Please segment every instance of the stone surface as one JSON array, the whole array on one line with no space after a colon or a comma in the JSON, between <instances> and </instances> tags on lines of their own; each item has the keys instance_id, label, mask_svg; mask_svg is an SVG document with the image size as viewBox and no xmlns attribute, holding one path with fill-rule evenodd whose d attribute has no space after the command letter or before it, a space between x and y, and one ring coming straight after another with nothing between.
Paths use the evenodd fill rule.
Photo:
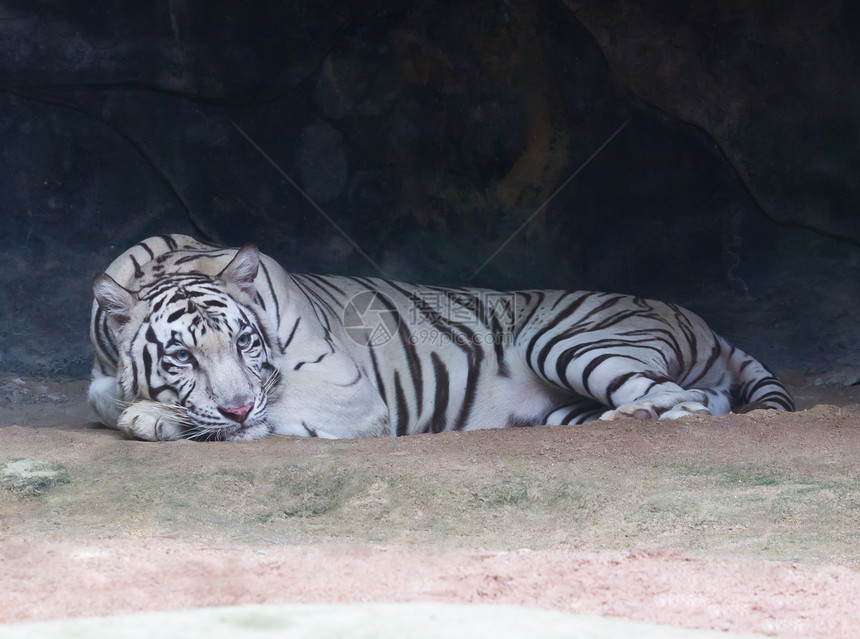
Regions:
<instances>
[{"instance_id":1,"label":"stone surface","mask_svg":"<svg viewBox=\"0 0 860 639\"><path fill-rule=\"evenodd\" d=\"M415 604L327 605L301 605L220 607L162 613L29 624L0 628L0 639L28 639L35 636L45 639L73 639L85 636L91 639L111 639L120 636L130 639L143 639L156 635L167 638L200 639L315 639L322 637L338 637L344 639L398 639L405 636L415 639L434 639L440 636L456 636L477 639L517 639L527 636L537 639L621 639L633 636L642 639L739 639L753 635L675 628L594 616L576 615L508 606L469 606L419 603Z\"/></svg>"},{"instance_id":2,"label":"stone surface","mask_svg":"<svg viewBox=\"0 0 860 639\"><path fill-rule=\"evenodd\" d=\"M7 489L24 496L40 496L56 485L69 483L69 473L62 464L31 459L17 458L6 462L0 470L0 485Z\"/></svg>"},{"instance_id":3,"label":"stone surface","mask_svg":"<svg viewBox=\"0 0 860 639\"><path fill-rule=\"evenodd\" d=\"M349 173L348 159L343 136L337 129L325 122L319 121L310 124L303 129L299 143L297 164L300 168L303 188L310 198L320 204L325 204L339 197L345 188Z\"/></svg>"}]
</instances>

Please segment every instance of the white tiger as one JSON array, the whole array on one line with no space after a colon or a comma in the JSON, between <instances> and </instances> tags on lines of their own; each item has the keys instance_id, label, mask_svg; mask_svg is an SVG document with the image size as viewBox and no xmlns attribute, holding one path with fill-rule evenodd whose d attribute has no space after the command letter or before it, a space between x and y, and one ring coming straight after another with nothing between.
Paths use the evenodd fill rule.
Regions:
<instances>
[{"instance_id":1,"label":"white tiger","mask_svg":"<svg viewBox=\"0 0 860 639\"><path fill-rule=\"evenodd\" d=\"M695 413L724 414L732 409L767 408L793 410L793 402L783 385L755 359L728 345L695 314L674 305L624 295L579 291L530 291L498 292L481 289L427 287L370 278L290 274L251 245L238 250L211 245L180 234L147 238L118 257L95 282L90 336L96 353L88 401L103 423L143 440L191 439L244 440L275 434L346 438L545 424L576 424L596 418L676 418Z\"/></svg>"}]
</instances>

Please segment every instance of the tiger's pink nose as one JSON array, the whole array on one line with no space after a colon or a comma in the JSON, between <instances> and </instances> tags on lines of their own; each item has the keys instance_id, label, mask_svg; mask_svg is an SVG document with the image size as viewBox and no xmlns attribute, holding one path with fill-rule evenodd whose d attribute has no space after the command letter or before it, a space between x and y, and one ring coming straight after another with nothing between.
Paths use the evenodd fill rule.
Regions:
<instances>
[{"instance_id":1,"label":"tiger's pink nose","mask_svg":"<svg viewBox=\"0 0 860 639\"><path fill-rule=\"evenodd\" d=\"M254 406L254 402L250 402L242 406L225 408L219 408L219 411L226 417L239 423L243 423Z\"/></svg>"}]
</instances>

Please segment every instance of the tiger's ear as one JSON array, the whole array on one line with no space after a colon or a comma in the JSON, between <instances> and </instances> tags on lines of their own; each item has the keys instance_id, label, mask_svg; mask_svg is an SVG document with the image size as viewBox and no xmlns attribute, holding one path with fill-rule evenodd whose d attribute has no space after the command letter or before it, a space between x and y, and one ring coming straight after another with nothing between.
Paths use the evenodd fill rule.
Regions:
<instances>
[{"instance_id":1,"label":"tiger's ear","mask_svg":"<svg viewBox=\"0 0 860 639\"><path fill-rule=\"evenodd\" d=\"M238 251L233 259L218 276L228 286L234 286L252 298L256 297L256 291L254 283L260 264L260 254L258 248L253 245L245 245Z\"/></svg>"},{"instance_id":2,"label":"tiger's ear","mask_svg":"<svg viewBox=\"0 0 860 639\"><path fill-rule=\"evenodd\" d=\"M94 296L99 306L105 312L110 328L118 334L130 322L133 310L138 301L137 297L133 292L126 289L105 273L96 276L93 285Z\"/></svg>"}]
</instances>

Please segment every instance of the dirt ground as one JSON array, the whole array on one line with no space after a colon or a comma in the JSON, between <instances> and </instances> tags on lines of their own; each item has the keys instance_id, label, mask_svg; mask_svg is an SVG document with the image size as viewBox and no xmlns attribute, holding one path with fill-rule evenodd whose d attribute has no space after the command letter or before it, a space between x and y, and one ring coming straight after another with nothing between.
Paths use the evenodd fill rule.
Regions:
<instances>
[{"instance_id":1,"label":"dirt ground","mask_svg":"<svg viewBox=\"0 0 860 639\"><path fill-rule=\"evenodd\" d=\"M501 603L608 616L693 628L812 638L854 637L860 624L860 410L860 386L827 385L788 376L801 411L790 415L763 411L719 417L698 416L675 422L623 422L350 441L280 438L245 443L135 442L89 422L83 405L86 383L0 379L0 619L0 623L244 603L423 601Z\"/></svg>"}]
</instances>

